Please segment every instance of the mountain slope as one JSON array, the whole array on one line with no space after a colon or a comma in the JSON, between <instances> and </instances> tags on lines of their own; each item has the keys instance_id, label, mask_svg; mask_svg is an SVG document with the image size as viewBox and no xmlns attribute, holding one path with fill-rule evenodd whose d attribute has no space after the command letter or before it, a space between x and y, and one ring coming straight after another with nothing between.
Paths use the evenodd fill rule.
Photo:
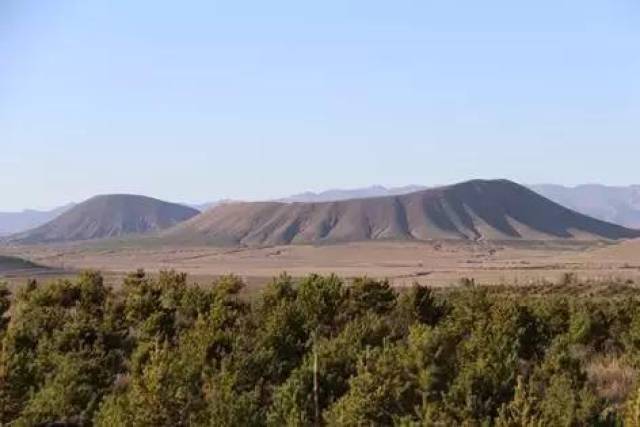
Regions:
<instances>
[{"instance_id":1,"label":"mountain slope","mask_svg":"<svg viewBox=\"0 0 640 427\"><path fill-rule=\"evenodd\" d=\"M115 237L131 234L146 233L165 229L196 216L199 212L195 209L142 196L130 195L104 195L94 197L75 206L55 219L39 227L19 234L13 235L8 238L9 242L22 244L63 242Z\"/></svg>"},{"instance_id":2,"label":"mountain slope","mask_svg":"<svg viewBox=\"0 0 640 427\"><path fill-rule=\"evenodd\" d=\"M163 238L176 242L206 243L222 245L279 245L297 243L329 243L374 240L428 240L432 239L489 240L517 239L536 240L565 239L618 239L640 236L640 232L591 218L565 208L522 186L506 180L486 181L477 180L450 186L426 190L404 195L320 203L283 203L271 202L226 204L212 209L163 233Z\"/></svg>"},{"instance_id":3,"label":"mountain slope","mask_svg":"<svg viewBox=\"0 0 640 427\"><path fill-rule=\"evenodd\" d=\"M640 229L640 185L621 187L592 184L569 187L551 184L528 185L532 190L553 201L578 212L601 220L618 224L627 227ZM318 193L310 192L303 193L277 200L286 203L302 202L306 203L336 201L397 195L401 195L428 189L424 186L413 185L404 187L390 188L379 186L346 190L342 189L330 190Z\"/></svg>"},{"instance_id":4,"label":"mountain slope","mask_svg":"<svg viewBox=\"0 0 640 427\"><path fill-rule=\"evenodd\" d=\"M533 190L552 200L569 208L596 218L634 228L640 228L640 186L616 187L593 184L574 187L567 187L556 185L547 184L529 186Z\"/></svg>"},{"instance_id":5,"label":"mountain slope","mask_svg":"<svg viewBox=\"0 0 640 427\"><path fill-rule=\"evenodd\" d=\"M0 235L8 235L28 230L39 226L52 220L73 207L73 203L59 208L53 209L49 211L27 210L19 212L0 212Z\"/></svg>"}]
</instances>

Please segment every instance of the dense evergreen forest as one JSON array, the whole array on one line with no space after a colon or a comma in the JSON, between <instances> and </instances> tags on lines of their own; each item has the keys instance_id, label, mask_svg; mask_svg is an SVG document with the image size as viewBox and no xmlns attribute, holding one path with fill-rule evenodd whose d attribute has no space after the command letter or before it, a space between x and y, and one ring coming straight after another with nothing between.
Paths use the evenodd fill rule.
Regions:
<instances>
[{"instance_id":1,"label":"dense evergreen forest","mask_svg":"<svg viewBox=\"0 0 640 427\"><path fill-rule=\"evenodd\" d=\"M11 295L5 287L0 287L0 426L66 425L79 426L475 426L640 426L640 398L635 381L640 362L640 303L633 286L621 284L614 296L563 293L559 287L529 293L475 286L472 281L450 289L437 291L418 286L398 292L386 282L362 278L347 283L336 276L310 276L297 281L283 274L256 295L241 292L244 283L236 277L223 277L212 286L188 286L186 275L168 271L152 277L141 271L129 275L115 290L105 286L100 273L87 272L75 279L43 284L31 282Z\"/></svg>"}]
</instances>

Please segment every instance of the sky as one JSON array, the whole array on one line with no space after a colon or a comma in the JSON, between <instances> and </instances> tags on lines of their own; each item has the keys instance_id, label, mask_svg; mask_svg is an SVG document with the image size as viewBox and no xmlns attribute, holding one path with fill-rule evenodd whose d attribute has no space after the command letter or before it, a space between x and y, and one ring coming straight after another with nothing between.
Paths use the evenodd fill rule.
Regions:
<instances>
[{"instance_id":1,"label":"sky","mask_svg":"<svg viewBox=\"0 0 640 427\"><path fill-rule=\"evenodd\" d=\"M3 184L0 211L52 207L106 193L138 193L180 202L201 202L227 198L253 200L273 198L304 191L374 185L445 184L473 178L508 178L524 183L628 185L640 183L640 4L637 0L439 1L326 0L319 2L290 1L110 0L0 0L0 179Z\"/></svg>"}]
</instances>

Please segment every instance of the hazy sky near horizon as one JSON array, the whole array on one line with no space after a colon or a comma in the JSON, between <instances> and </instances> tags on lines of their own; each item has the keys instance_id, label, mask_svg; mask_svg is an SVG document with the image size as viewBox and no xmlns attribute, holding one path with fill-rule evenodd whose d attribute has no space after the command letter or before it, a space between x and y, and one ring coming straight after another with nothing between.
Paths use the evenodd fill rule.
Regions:
<instances>
[{"instance_id":1,"label":"hazy sky near horizon","mask_svg":"<svg viewBox=\"0 0 640 427\"><path fill-rule=\"evenodd\" d=\"M372 185L443 184L474 178L504 177L523 182L640 184L640 4L637 0L441 1L247 1L55 0L0 0L0 175L3 185L0 210L52 207L101 193L139 193L175 201L194 202L224 198L265 199L308 190Z\"/></svg>"}]
</instances>

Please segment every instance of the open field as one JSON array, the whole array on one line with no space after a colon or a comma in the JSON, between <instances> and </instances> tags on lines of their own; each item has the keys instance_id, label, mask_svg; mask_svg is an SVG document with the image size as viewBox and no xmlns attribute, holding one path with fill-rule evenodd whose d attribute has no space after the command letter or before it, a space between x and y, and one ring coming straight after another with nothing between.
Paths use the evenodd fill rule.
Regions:
<instances>
[{"instance_id":1,"label":"open field","mask_svg":"<svg viewBox=\"0 0 640 427\"><path fill-rule=\"evenodd\" d=\"M633 250L635 242L626 242L616 245L601 243L475 243L445 242L439 243L369 242L321 246L288 246L261 248L169 247L143 247L90 244L8 247L2 248L0 253L20 257L58 270L71 271L94 269L102 271L115 282L125 273L141 267L150 272L172 269L189 273L193 280L206 283L216 276L232 273L241 276L251 285L259 285L285 271L295 277L313 273L325 274L334 273L344 277L368 276L378 278L387 278L396 286L406 286L415 282L432 286L444 286L457 283L462 278L474 278L478 284L532 285L546 281L555 283L566 273L572 273L584 280L602 281L612 279L640 283L640 251Z\"/></svg>"}]
</instances>

